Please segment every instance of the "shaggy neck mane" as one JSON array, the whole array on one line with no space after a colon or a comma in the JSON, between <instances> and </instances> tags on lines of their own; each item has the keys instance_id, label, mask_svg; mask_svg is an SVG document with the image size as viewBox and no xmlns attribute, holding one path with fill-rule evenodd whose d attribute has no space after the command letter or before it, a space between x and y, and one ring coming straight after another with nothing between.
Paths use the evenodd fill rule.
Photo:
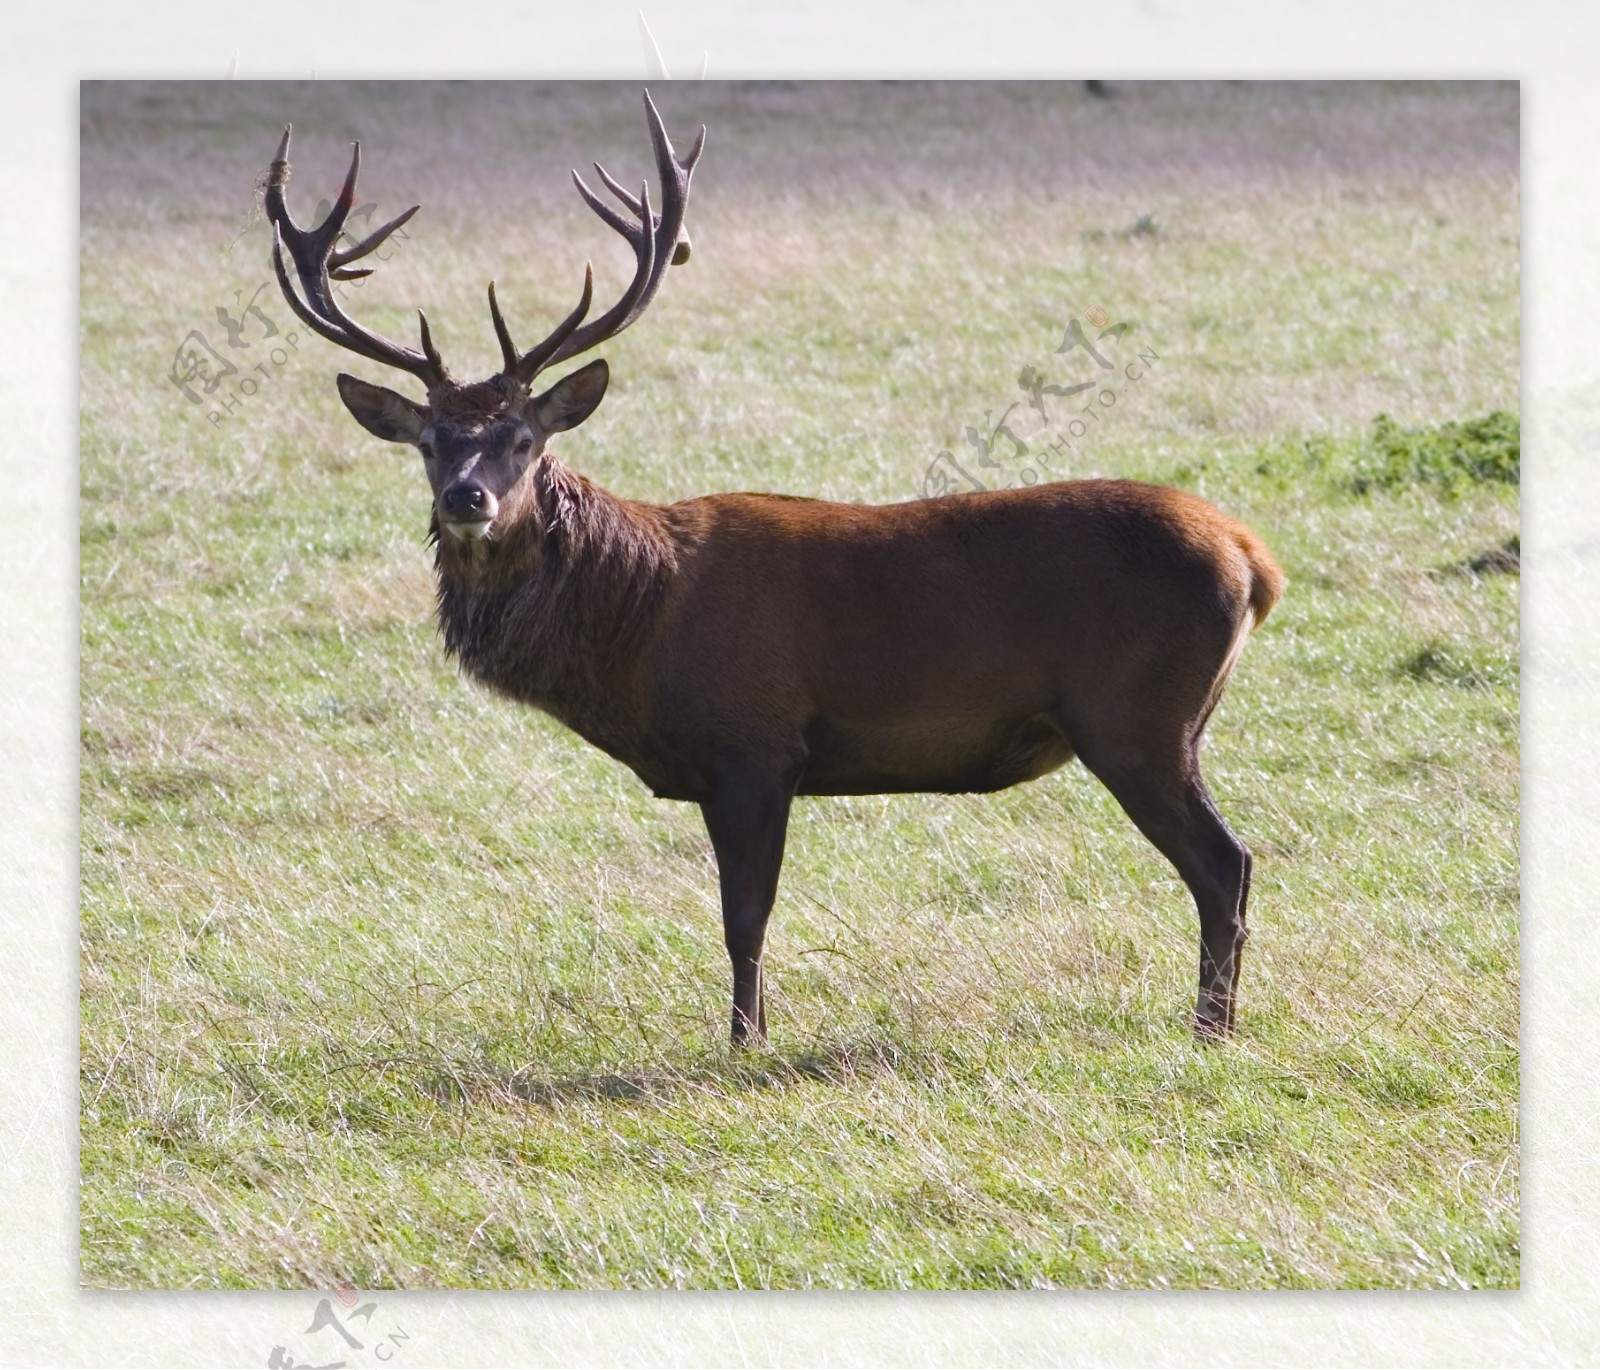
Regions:
<instances>
[{"instance_id":1,"label":"shaggy neck mane","mask_svg":"<svg viewBox=\"0 0 1600 1370\"><path fill-rule=\"evenodd\" d=\"M584 721L610 713L600 705L628 687L627 668L679 561L663 508L615 497L546 453L520 482L521 499L505 501L492 536L478 543L462 543L434 528L439 621L446 651L457 656L468 672L498 691L544 708L587 735Z\"/></svg>"}]
</instances>

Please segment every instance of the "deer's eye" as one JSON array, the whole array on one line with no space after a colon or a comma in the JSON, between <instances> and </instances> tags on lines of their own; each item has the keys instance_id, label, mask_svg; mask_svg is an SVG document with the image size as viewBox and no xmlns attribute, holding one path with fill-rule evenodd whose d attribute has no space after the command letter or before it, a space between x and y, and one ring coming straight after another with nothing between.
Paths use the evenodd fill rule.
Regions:
<instances>
[{"instance_id":1,"label":"deer's eye","mask_svg":"<svg viewBox=\"0 0 1600 1370\"><path fill-rule=\"evenodd\" d=\"M533 448L533 441L531 436L525 436L516 444L515 451L516 455L524 455L530 453Z\"/></svg>"},{"instance_id":2,"label":"deer's eye","mask_svg":"<svg viewBox=\"0 0 1600 1370\"><path fill-rule=\"evenodd\" d=\"M430 462L435 459L436 453L431 443L423 441L418 444L419 450L425 462Z\"/></svg>"}]
</instances>

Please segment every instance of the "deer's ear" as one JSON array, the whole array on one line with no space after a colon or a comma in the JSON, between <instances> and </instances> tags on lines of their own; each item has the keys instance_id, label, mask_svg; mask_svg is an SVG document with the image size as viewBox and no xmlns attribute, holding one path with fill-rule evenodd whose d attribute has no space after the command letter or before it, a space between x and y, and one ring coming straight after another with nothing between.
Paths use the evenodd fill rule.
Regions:
<instances>
[{"instance_id":1,"label":"deer's ear","mask_svg":"<svg viewBox=\"0 0 1600 1370\"><path fill-rule=\"evenodd\" d=\"M348 410L365 429L380 439L398 443L415 444L428 422L428 409L397 393L346 374L339 374L336 381L339 393Z\"/></svg>"},{"instance_id":2,"label":"deer's ear","mask_svg":"<svg viewBox=\"0 0 1600 1370\"><path fill-rule=\"evenodd\" d=\"M608 386L609 374L607 363L603 359L594 361L564 377L548 390L534 399L529 407L540 431L548 435L576 427L588 418L601 401Z\"/></svg>"}]
</instances>

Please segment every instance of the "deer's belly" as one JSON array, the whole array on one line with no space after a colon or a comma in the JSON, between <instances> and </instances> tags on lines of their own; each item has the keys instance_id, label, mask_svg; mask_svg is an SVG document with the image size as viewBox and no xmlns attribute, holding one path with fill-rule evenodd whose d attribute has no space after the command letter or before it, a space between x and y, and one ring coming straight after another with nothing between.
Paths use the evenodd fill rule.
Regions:
<instances>
[{"instance_id":1,"label":"deer's belly","mask_svg":"<svg viewBox=\"0 0 1600 1370\"><path fill-rule=\"evenodd\" d=\"M807 758L797 792L811 796L925 791L951 793L989 792L1041 776L1071 760L1074 754L1065 736L1048 716L1039 715L999 729L971 730L959 719L924 718L891 725L869 726L817 719L806 730Z\"/></svg>"}]
</instances>

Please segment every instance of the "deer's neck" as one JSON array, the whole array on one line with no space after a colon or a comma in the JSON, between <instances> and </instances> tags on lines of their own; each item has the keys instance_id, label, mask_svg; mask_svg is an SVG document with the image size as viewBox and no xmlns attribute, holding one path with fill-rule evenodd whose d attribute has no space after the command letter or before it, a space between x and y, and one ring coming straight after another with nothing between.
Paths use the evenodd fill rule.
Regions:
<instances>
[{"instance_id":1,"label":"deer's neck","mask_svg":"<svg viewBox=\"0 0 1600 1370\"><path fill-rule=\"evenodd\" d=\"M640 672L661 603L678 568L678 548L663 508L617 498L546 455L530 472L527 496L489 540L462 544L441 533L437 544L438 617L447 652L457 656L468 673L495 691L542 708L610 751L638 726Z\"/></svg>"}]
</instances>

